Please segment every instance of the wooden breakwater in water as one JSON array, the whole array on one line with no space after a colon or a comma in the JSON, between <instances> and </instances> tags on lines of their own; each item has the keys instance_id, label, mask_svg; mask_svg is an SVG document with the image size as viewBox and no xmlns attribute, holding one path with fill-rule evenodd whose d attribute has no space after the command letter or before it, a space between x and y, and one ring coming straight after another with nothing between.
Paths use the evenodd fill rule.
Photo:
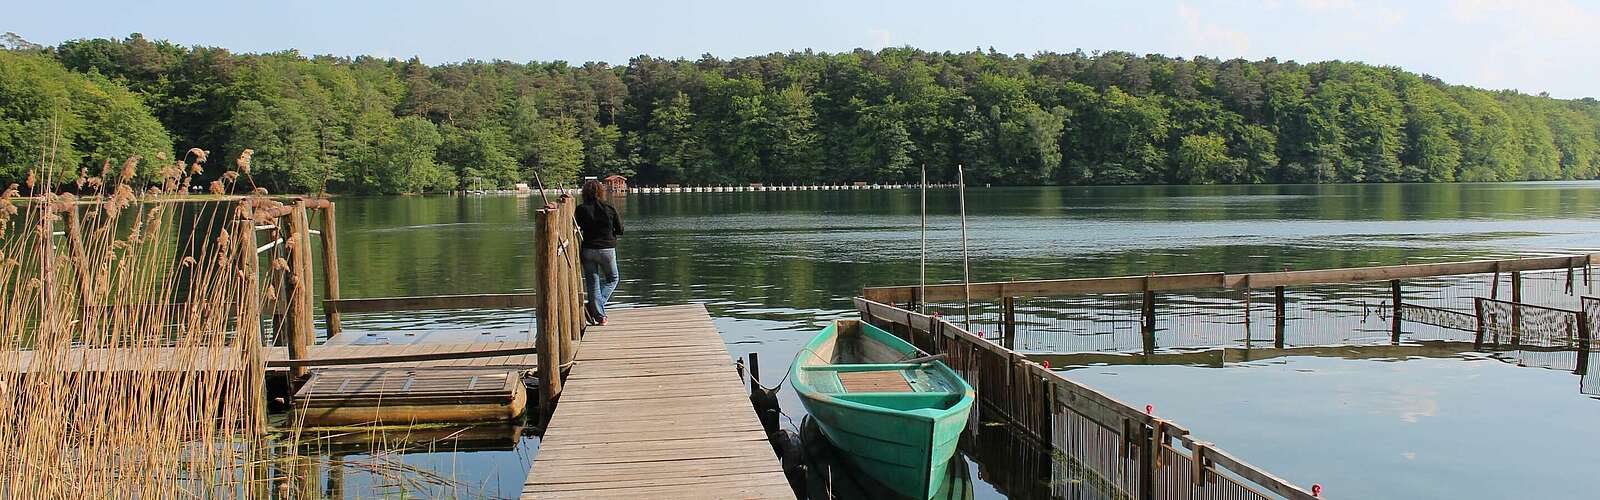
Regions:
<instances>
[{"instance_id":1,"label":"wooden breakwater in water","mask_svg":"<svg viewBox=\"0 0 1600 500\"><path fill-rule=\"evenodd\" d=\"M1533 331L1542 337L1570 337L1569 345L1577 345L1586 329L1578 328L1582 296L1600 293L1593 269L1600 261L1600 255L1577 255L1261 273L1192 273L1011 281L865 288L862 296L881 303L904 304L959 319L963 326L1017 349L1045 352L1120 351L1140 350L1148 353L1166 347L1209 347L1269 342L1275 347L1362 342L1376 338L1397 342L1406 334L1438 339L1516 345L1521 335L1496 335L1495 323L1508 325L1505 330ZM1502 310L1499 319L1486 317Z\"/></svg>"},{"instance_id":2,"label":"wooden breakwater in water","mask_svg":"<svg viewBox=\"0 0 1600 500\"><path fill-rule=\"evenodd\" d=\"M1600 255L1583 255L1262 273L1194 273L865 288L857 306L864 319L908 339L928 352L940 353L977 388L982 418L1007 422L1070 459L1083 478L1132 498L1310 498L1309 492L1227 454L1214 445L1194 440L1183 427L1069 380L1040 364L1045 361L1142 362L1164 356L1192 361L1233 356L1251 358L1312 352L1329 345L1344 351L1368 349L1390 356L1429 346L1508 353L1521 364L1571 371L1580 377L1580 393L1600 391L1592 370L1600 312L1592 268L1600 262Z\"/></svg>"},{"instance_id":3,"label":"wooden breakwater in water","mask_svg":"<svg viewBox=\"0 0 1600 500\"><path fill-rule=\"evenodd\" d=\"M1036 441L1047 444L1083 468L1090 481L1116 494L1135 499L1176 498L1207 499L1313 499L1313 493L1234 457L1213 444L1195 439L1187 429L1068 379L1017 352L965 330L946 319L926 315L859 297L855 303L864 320L899 336L927 352L946 355L945 361L974 387L980 404L974 410L966 432L981 433L984 419L1008 422Z\"/></svg>"}]
</instances>

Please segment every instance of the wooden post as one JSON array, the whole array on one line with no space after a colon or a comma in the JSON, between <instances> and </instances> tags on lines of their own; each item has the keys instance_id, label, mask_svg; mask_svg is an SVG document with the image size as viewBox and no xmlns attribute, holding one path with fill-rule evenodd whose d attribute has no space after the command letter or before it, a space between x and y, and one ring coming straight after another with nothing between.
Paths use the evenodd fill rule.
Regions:
<instances>
[{"instance_id":1,"label":"wooden post","mask_svg":"<svg viewBox=\"0 0 1600 500\"><path fill-rule=\"evenodd\" d=\"M1004 346L1008 349L1013 349L1015 345L1015 337L1016 333L1015 322L1015 297L1009 295L1002 298L1001 310L1002 316L1002 334L1004 337Z\"/></svg>"},{"instance_id":2,"label":"wooden post","mask_svg":"<svg viewBox=\"0 0 1600 500\"><path fill-rule=\"evenodd\" d=\"M257 241L253 218L244 217L234 223L234 234L237 239L236 261L235 265L239 271L240 281L238 285L237 316L235 320L236 340L243 346L248 383L243 395L252 406L251 418L255 420L244 427L259 432L266 430L266 404L265 370L260 333L260 292L258 287L259 259L255 251Z\"/></svg>"},{"instance_id":3,"label":"wooden post","mask_svg":"<svg viewBox=\"0 0 1600 500\"><path fill-rule=\"evenodd\" d=\"M1286 327L1286 311L1285 286L1274 286L1275 312L1274 347L1280 349L1284 347L1284 343Z\"/></svg>"},{"instance_id":4,"label":"wooden post","mask_svg":"<svg viewBox=\"0 0 1600 500\"><path fill-rule=\"evenodd\" d=\"M749 362L750 380L751 384L749 393L753 396L758 393L759 382L760 378L759 361L758 353L752 351L748 357Z\"/></svg>"},{"instance_id":5,"label":"wooden post","mask_svg":"<svg viewBox=\"0 0 1600 500\"><path fill-rule=\"evenodd\" d=\"M1520 270L1511 272L1512 293L1511 330L1511 345L1515 346L1520 344L1520 326L1522 314L1521 310L1522 302L1522 279Z\"/></svg>"},{"instance_id":6,"label":"wooden post","mask_svg":"<svg viewBox=\"0 0 1600 500\"><path fill-rule=\"evenodd\" d=\"M569 358L574 359L586 325L584 307L584 287L582 275L581 248L581 235L578 231L575 220L575 211L578 204L574 198L567 196L564 203L565 213L561 221L561 230L570 240L569 250L571 257L564 262L570 292L565 296L570 310L569 349Z\"/></svg>"},{"instance_id":7,"label":"wooden post","mask_svg":"<svg viewBox=\"0 0 1600 500\"><path fill-rule=\"evenodd\" d=\"M1478 298L1474 300L1474 305L1476 321L1476 328L1474 342L1474 349L1481 349L1483 344L1487 326L1485 319L1484 302L1484 298Z\"/></svg>"},{"instance_id":8,"label":"wooden post","mask_svg":"<svg viewBox=\"0 0 1600 500\"><path fill-rule=\"evenodd\" d=\"M1150 289L1148 277L1146 278L1144 287L1141 318L1143 347L1145 354L1153 354L1155 347L1155 329L1156 325L1155 310L1155 295L1154 291Z\"/></svg>"},{"instance_id":9,"label":"wooden post","mask_svg":"<svg viewBox=\"0 0 1600 500\"><path fill-rule=\"evenodd\" d=\"M286 281L287 295L287 327L289 360L306 359L314 330L311 305L312 286L309 259L309 231L306 205L302 200L294 205L287 219L288 230L284 234L289 275ZM297 380L309 374L309 368L297 366L290 369L291 378Z\"/></svg>"},{"instance_id":10,"label":"wooden post","mask_svg":"<svg viewBox=\"0 0 1600 500\"><path fill-rule=\"evenodd\" d=\"M330 201L326 201L320 212L321 227L322 260L324 301L335 301L341 299L337 249L335 214L334 204ZM325 306L324 312L328 333L330 339L339 334L342 330L340 315L336 308L329 308Z\"/></svg>"},{"instance_id":11,"label":"wooden post","mask_svg":"<svg viewBox=\"0 0 1600 500\"><path fill-rule=\"evenodd\" d=\"M1580 352L1585 351L1591 348L1591 343L1594 338L1594 329L1598 326L1591 322L1591 319L1587 311L1580 310L1577 316L1579 348Z\"/></svg>"},{"instance_id":12,"label":"wooden post","mask_svg":"<svg viewBox=\"0 0 1600 500\"><path fill-rule=\"evenodd\" d=\"M1392 310L1391 340L1394 344L1400 342L1402 331L1402 290L1400 280L1391 280Z\"/></svg>"},{"instance_id":13,"label":"wooden post","mask_svg":"<svg viewBox=\"0 0 1600 500\"><path fill-rule=\"evenodd\" d=\"M559 210L551 208L536 210L535 225L537 237L535 275L539 304L536 314L537 325L536 338L538 361L537 368L540 380L540 405L545 415L549 415L550 404L558 397L561 391L561 359L562 343L558 309L560 307L557 252L558 238L555 221L561 216Z\"/></svg>"},{"instance_id":14,"label":"wooden post","mask_svg":"<svg viewBox=\"0 0 1600 500\"><path fill-rule=\"evenodd\" d=\"M1137 443L1139 459L1138 486L1140 492L1139 499L1154 499L1156 463L1155 465L1156 452L1153 448L1156 442L1154 430L1149 426L1141 424L1135 424L1140 434L1137 438Z\"/></svg>"}]
</instances>

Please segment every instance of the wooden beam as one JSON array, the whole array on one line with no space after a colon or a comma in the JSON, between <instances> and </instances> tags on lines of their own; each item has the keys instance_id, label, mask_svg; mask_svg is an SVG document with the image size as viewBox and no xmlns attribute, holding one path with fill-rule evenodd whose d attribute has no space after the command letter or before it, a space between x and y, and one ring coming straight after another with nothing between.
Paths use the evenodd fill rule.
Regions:
<instances>
[{"instance_id":1,"label":"wooden beam","mask_svg":"<svg viewBox=\"0 0 1600 500\"><path fill-rule=\"evenodd\" d=\"M326 201L326 205L319 213L321 225L320 240L321 238L324 299L324 313L329 339L337 335L342 331L341 323L340 310L326 307L326 301L331 300L336 301L340 299L340 279L338 263L335 216L334 207L332 201Z\"/></svg>"},{"instance_id":2,"label":"wooden beam","mask_svg":"<svg viewBox=\"0 0 1600 500\"><path fill-rule=\"evenodd\" d=\"M1391 311L1391 342L1397 343L1400 342L1402 334L1402 305L1403 301L1401 280L1390 280L1392 308Z\"/></svg>"},{"instance_id":3,"label":"wooden beam","mask_svg":"<svg viewBox=\"0 0 1600 500\"><path fill-rule=\"evenodd\" d=\"M402 354L386 355L270 360L265 363L268 368L358 365L415 362L527 355L538 353L537 345L511 348Z\"/></svg>"},{"instance_id":4,"label":"wooden beam","mask_svg":"<svg viewBox=\"0 0 1600 500\"><path fill-rule=\"evenodd\" d=\"M562 384L560 366L560 356L563 345L559 323L559 304L558 291L560 287L556 271L558 264L557 246L559 236L555 222L560 216L560 212L552 207L536 211L535 218L536 241L535 266L535 277L539 301L536 313L536 345L538 349L538 364L540 405L543 416L549 416L550 403L559 396Z\"/></svg>"},{"instance_id":5,"label":"wooden beam","mask_svg":"<svg viewBox=\"0 0 1600 500\"><path fill-rule=\"evenodd\" d=\"M358 313L421 310L454 309L504 309L533 308L538 306L537 293L508 293L504 294L476 294L392 297L351 299L323 300L324 309L343 313Z\"/></svg>"},{"instance_id":6,"label":"wooden beam","mask_svg":"<svg viewBox=\"0 0 1600 500\"><path fill-rule=\"evenodd\" d=\"M287 296L287 345L291 359L302 359L307 357L307 351L314 335L314 324L311 314L312 275L310 275L308 221L306 207L302 204L295 204L287 219L287 230L284 239L291 244L286 246L288 276L286 280ZM291 377L299 380L310 373L303 367L291 368Z\"/></svg>"}]
</instances>

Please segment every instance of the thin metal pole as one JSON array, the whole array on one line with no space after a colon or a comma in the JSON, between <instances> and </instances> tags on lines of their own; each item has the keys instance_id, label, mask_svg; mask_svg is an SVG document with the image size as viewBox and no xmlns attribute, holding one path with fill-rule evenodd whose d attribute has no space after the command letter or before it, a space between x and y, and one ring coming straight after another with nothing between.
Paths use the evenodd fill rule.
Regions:
<instances>
[{"instance_id":1,"label":"thin metal pole","mask_svg":"<svg viewBox=\"0 0 1600 500\"><path fill-rule=\"evenodd\" d=\"M917 300L920 313L926 314L926 294L925 290L926 278L927 232L927 182L926 167L923 163L921 174L921 246L921 255L919 273L919 287Z\"/></svg>"},{"instance_id":2,"label":"thin metal pole","mask_svg":"<svg viewBox=\"0 0 1600 500\"><path fill-rule=\"evenodd\" d=\"M963 165L957 164L960 214L960 225L962 249L963 269L964 315L964 329L971 332L970 290L970 264L969 259L966 226L965 193L964 172Z\"/></svg>"}]
</instances>

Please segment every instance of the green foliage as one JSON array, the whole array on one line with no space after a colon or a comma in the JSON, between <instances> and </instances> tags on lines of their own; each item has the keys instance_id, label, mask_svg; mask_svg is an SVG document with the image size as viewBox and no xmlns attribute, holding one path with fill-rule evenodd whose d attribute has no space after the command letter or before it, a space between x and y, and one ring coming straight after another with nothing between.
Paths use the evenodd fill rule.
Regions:
<instances>
[{"instance_id":1,"label":"green foliage","mask_svg":"<svg viewBox=\"0 0 1600 500\"><path fill-rule=\"evenodd\" d=\"M149 177L161 167L156 155L170 155L173 147L170 137L137 95L95 73L85 74L70 72L46 54L0 51L0 181L22 182L30 171L36 171L40 183L47 179L62 185L77 177L80 169L88 169L90 176L100 175L104 164L120 165L128 156L137 155L147 159L141 163L140 175Z\"/></svg>"},{"instance_id":2,"label":"green foliage","mask_svg":"<svg viewBox=\"0 0 1600 500\"><path fill-rule=\"evenodd\" d=\"M665 60L641 55L625 65L471 61L430 67L420 61L302 56L295 52L235 55L218 48L188 48L134 34L122 40L72 40L52 49L16 45L0 62L0 178L17 179L38 162L37 154L52 128L62 131L60 172L133 153L149 156L177 144L204 148L225 159L253 147L256 182L278 192L320 190L359 193L429 192L532 182L535 174L547 184L572 185L582 176L631 175L636 183L810 183L913 180L924 164L934 180L949 179L962 163L971 181L1006 184L1100 184L1461 181L1595 178L1600 175L1600 101L1558 99L1448 85L1431 77L1357 63L1183 59L1125 53L1043 53L1027 57L988 52L935 53L906 48L838 53L781 53L738 59Z\"/></svg>"},{"instance_id":3,"label":"green foliage","mask_svg":"<svg viewBox=\"0 0 1600 500\"><path fill-rule=\"evenodd\" d=\"M1181 139L1175 157L1177 165L1177 178L1182 182L1193 184L1212 184L1233 182L1244 177L1247 164L1246 160L1229 157L1224 138L1213 134L1185 136Z\"/></svg>"}]
</instances>

